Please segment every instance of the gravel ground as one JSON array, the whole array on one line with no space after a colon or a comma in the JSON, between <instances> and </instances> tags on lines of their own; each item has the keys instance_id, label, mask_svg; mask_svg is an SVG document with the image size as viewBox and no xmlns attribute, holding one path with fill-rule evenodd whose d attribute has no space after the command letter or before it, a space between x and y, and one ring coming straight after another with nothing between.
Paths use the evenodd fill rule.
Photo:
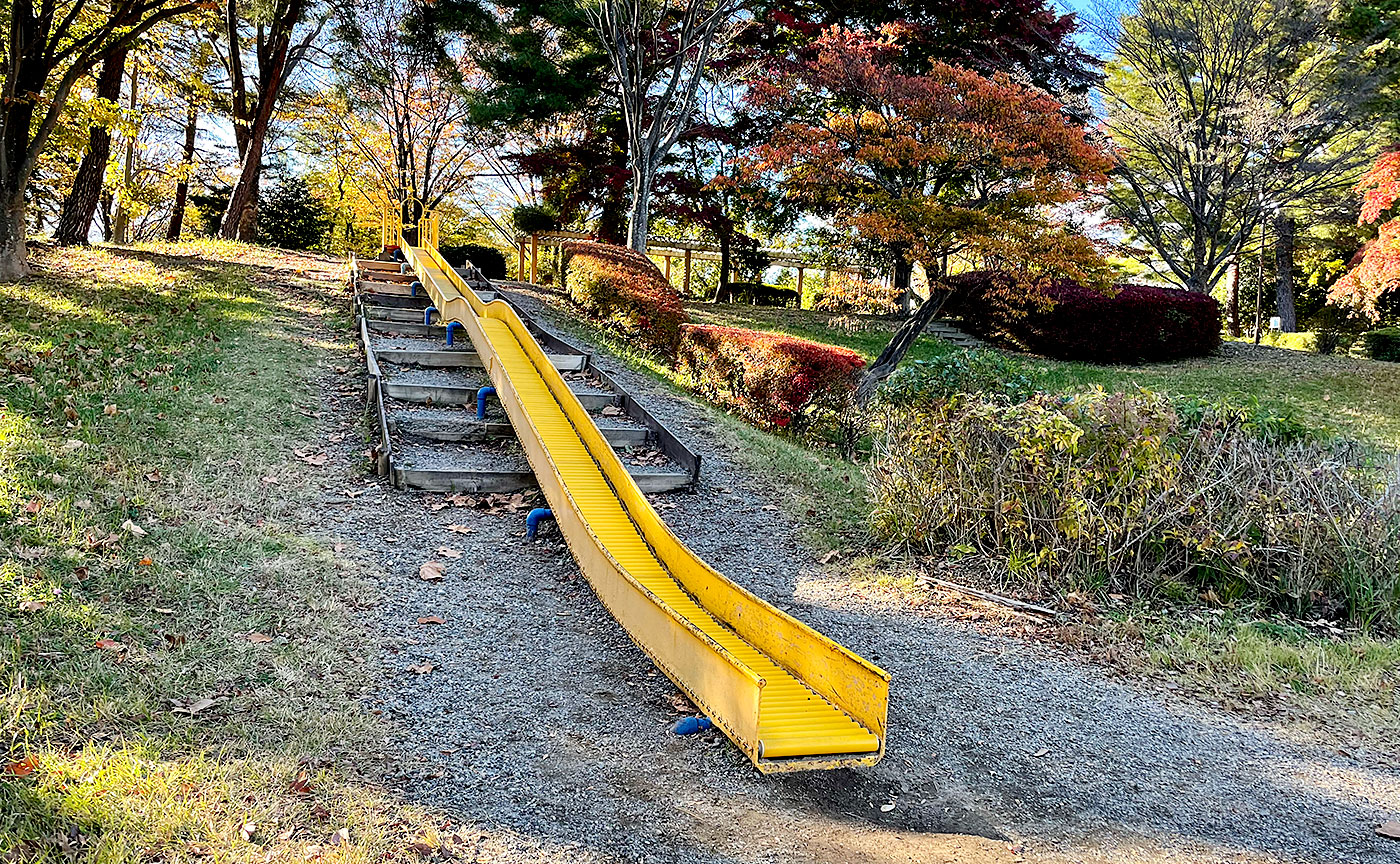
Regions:
<instances>
[{"instance_id":1,"label":"gravel ground","mask_svg":"<svg viewBox=\"0 0 1400 864\"><path fill-rule=\"evenodd\" d=\"M665 496L663 513L682 538L725 574L893 672L888 756L873 769L763 778L719 735L676 737L666 727L679 716L675 691L603 610L552 529L533 545L523 539L525 501L513 513L430 507L436 498L379 488L357 498L328 500L327 525L382 574L381 657L387 681L371 703L391 720L389 780L409 800L447 809L476 843L476 860L513 862L950 861L1400 861L1400 843L1375 836L1375 824L1400 815L1400 775L1392 768L1297 744L1223 713L1139 691L1098 671L1012 640L914 613L887 596L854 591L824 572L782 511L764 509L780 501L781 491L739 470L700 409L619 368L618 380L702 455L705 467L696 493ZM442 546L447 580L425 583L417 568ZM440 615L445 624L416 623Z\"/></svg>"}]
</instances>

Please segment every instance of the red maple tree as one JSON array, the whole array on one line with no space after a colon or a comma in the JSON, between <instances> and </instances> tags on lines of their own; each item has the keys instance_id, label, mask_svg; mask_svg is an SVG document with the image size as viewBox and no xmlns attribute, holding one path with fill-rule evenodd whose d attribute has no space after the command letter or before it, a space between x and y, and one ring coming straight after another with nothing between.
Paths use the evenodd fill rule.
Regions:
<instances>
[{"instance_id":1,"label":"red maple tree","mask_svg":"<svg viewBox=\"0 0 1400 864\"><path fill-rule=\"evenodd\" d=\"M1400 287L1400 215L1392 210L1400 196L1400 148L1383 154L1357 184L1356 190L1362 194L1362 207L1358 222L1362 225L1380 224L1377 237L1362 248L1359 261L1331 287L1328 297L1329 302L1365 315L1377 321L1380 317L1379 304L1382 297Z\"/></svg>"},{"instance_id":2,"label":"red maple tree","mask_svg":"<svg viewBox=\"0 0 1400 864\"><path fill-rule=\"evenodd\" d=\"M824 218L840 230L884 246L895 264L897 287L906 288L913 262L921 261L934 273L945 255L965 252L985 265L1099 281L1103 262L1089 241L1064 221L1065 208L1105 181L1111 162L1052 96L1000 74L989 76L942 62L932 62L925 74L906 74L893 61L902 55L895 27L873 35L833 26L824 32L807 59L751 89L752 105L779 118L771 138L754 150L745 168L764 179L784 203Z\"/></svg>"}]
</instances>

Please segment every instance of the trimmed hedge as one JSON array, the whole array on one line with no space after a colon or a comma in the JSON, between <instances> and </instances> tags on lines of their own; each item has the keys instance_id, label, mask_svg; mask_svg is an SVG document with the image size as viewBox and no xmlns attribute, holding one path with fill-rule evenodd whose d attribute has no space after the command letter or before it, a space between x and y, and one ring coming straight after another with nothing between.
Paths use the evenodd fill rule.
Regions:
<instances>
[{"instance_id":1,"label":"trimmed hedge","mask_svg":"<svg viewBox=\"0 0 1400 864\"><path fill-rule=\"evenodd\" d=\"M507 278L508 263L503 251L485 244L469 243L468 244L441 246L439 251L447 262L454 267L460 267L468 263L477 268L487 279L500 280Z\"/></svg>"},{"instance_id":2,"label":"trimmed hedge","mask_svg":"<svg viewBox=\"0 0 1400 864\"><path fill-rule=\"evenodd\" d=\"M669 357L675 354L681 325L688 321L681 298L654 263L646 256L624 247L585 241L565 243L567 259L565 284L570 298L597 320L640 342L648 349Z\"/></svg>"},{"instance_id":3,"label":"trimmed hedge","mask_svg":"<svg viewBox=\"0 0 1400 864\"><path fill-rule=\"evenodd\" d=\"M1371 331L1363 334L1362 338L1367 354L1371 359L1400 362L1400 327Z\"/></svg>"},{"instance_id":4,"label":"trimmed hedge","mask_svg":"<svg viewBox=\"0 0 1400 864\"><path fill-rule=\"evenodd\" d=\"M1105 363L1156 361L1211 354L1221 343L1221 305L1208 295L1141 285L1119 285L1105 293L1067 279L1053 280L1031 290L1021 286L1014 275L1000 271L975 271L950 277L944 281L955 291L950 307L962 317L965 328L981 337L1054 358Z\"/></svg>"},{"instance_id":5,"label":"trimmed hedge","mask_svg":"<svg viewBox=\"0 0 1400 864\"><path fill-rule=\"evenodd\" d=\"M855 385L855 375L866 363L854 351L781 334L709 325L682 325L676 368L698 394L733 411L760 428L789 428L799 424L810 410L824 407L837 408Z\"/></svg>"}]
</instances>

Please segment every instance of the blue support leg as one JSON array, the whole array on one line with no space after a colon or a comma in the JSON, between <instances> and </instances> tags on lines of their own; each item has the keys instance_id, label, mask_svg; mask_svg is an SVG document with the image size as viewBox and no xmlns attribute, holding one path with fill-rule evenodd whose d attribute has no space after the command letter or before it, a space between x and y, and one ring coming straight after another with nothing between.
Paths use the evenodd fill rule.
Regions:
<instances>
[{"instance_id":1,"label":"blue support leg","mask_svg":"<svg viewBox=\"0 0 1400 864\"><path fill-rule=\"evenodd\" d=\"M527 516L527 538L532 540L536 538L539 523L541 519L553 519L553 515L551 510L547 508L535 508L530 511Z\"/></svg>"},{"instance_id":2,"label":"blue support leg","mask_svg":"<svg viewBox=\"0 0 1400 864\"><path fill-rule=\"evenodd\" d=\"M477 420L484 420L486 416L486 401L488 396L495 395L496 389L492 386L486 386L479 388L477 394Z\"/></svg>"},{"instance_id":3,"label":"blue support leg","mask_svg":"<svg viewBox=\"0 0 1400 864\"><path fill-rule=\"evenodd\" d=\"M411 296L416 296L418 290L423 288L421 281L415 280L410 284Z\"/></svg>"},{"instance_id":4,"label":"blue support leg","mask_svg":"<svg viewBox=\"0 0 1400 864\"><path fill-rule=\"evenodd\" d=\"M431 325L431 314L438 311L435 306L428 306L424 312L424 320L423 322L425 326Z\"/></svg>"},{"instance_id":5,"label":"blue support leg","mask_svg":"<svg viewBox=\"0 0 1400 864\"><path fill-rule=\"evenodd\" d=\"M453 347L453 328L464 329L462 323L453 321L447 324L446 327L446 343L447 347Z\"/></svg>"}]
</instances>

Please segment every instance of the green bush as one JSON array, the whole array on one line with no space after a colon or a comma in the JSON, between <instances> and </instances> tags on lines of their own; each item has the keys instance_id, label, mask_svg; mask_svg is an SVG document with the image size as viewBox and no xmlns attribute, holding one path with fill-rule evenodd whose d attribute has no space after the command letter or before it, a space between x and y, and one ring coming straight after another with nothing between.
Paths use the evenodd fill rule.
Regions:
<instances>
[{"instance_id":1,"label":"green bush","mask_svg":"<svg viewBox=\"0 0 1400 864\"><path fill-rule=\"evenodd\" d=\"M1013 403L1023 402L1036 392L1039 377L1034 368L1001 352L984 349L958 349L933 359L908 361L900 366L880 388L879 399L883 404L909 406L932 403L960 393L970 393L1001 396Z\"/></svg>"},{"instance_id":2,"label":"green bush","mask_svg":"<svg viewBox=\"0 0 1400 864\"><path fill-rule=\"evenodd\" d=\"M519 205L511 211L511 222L515 230L523 234L533 234L557 230L559 226L558 214L552 209L541 205Z\"/></svg>"},{"instance_id":3,"label":"green bush","mask_svg":"<svg viewBox=\"0 0 1400 864\"><path fill-rule=\"evenodd\" d=\"M304 179L294 176L283 181L267 196L260 200L257 215L257 230L259 241L276 247L294 250L307 250L320 247L333 225L328 209L323 202L314 197Z\"/></svg>"},{"instance_id":4,"label":"green bush","mask_svg":"<svg viewBox=\"0 0 1400 864\"><path fill-rule=\"evenodd\" d=\"M508 262L503 252L495 247L483 244L470 243L460 245L440 246L439 251L447 262L457 268L468 262L477 268L487 279L500 280L507 278Z\"/></svg>"},{"instance_id":5,"label":"green bush","mask_svg":"<svg viewBox=\"0 0 1400 864\"><path fill-rule=\"evenodd\" d=\"M1400 362L1400 327L1394 327L1364 333L1362 338L1367 354L1371 359Z\"/></svg>"},{"instance_id":6,"label":"green bush","mask_svg":"<svg viewBox=\"0 0 1400 864\"><path fill-rule=\"evenodd\" d=\"M1072 397L1036 396L1020 404L960 394L936 403L886 410L876 433L871 467L872 529L879 539L927 546L971 548L1005 562L1007 583L1024 590L1103 590L1135 594L1189 585L1192 593L1209 588L1224 600L1253 602L1298 613L1345 615L1355 622L1394 630L1400 622L1400 502L1394 479L1400 463L1350 442L1283 442L1257 435L1234 414L1202 409L1188 423L1172 400L1146 391L1123 395L1093 391Z\"/></svg>"}]
</instances>

